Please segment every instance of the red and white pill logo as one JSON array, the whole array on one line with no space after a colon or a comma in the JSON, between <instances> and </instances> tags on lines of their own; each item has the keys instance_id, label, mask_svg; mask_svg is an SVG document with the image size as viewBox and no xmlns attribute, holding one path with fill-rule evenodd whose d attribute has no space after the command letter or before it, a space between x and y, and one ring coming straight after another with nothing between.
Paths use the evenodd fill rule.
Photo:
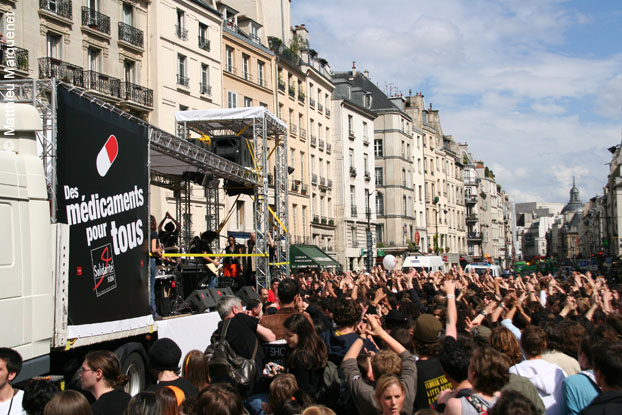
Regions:
<instances>
[{"instance_id":1,"label":"red and white pill logo","mask_svg":"<svg viewBox=\"0 0 622 415\"><path fill-rule=\"evenodd\" d=\"M105 176L115 160L118 154L118 143L116 138L114 135L110 135L110 136L98 154L96 160L96 164L97 170L100 176L103 177Z\"/></svg>"}]
</instances>

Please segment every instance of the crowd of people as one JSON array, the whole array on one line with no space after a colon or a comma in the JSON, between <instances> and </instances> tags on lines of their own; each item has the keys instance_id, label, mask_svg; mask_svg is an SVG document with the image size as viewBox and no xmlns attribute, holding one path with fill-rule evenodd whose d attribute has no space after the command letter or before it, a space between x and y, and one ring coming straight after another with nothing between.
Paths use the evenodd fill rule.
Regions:
<instances>
[{"instance_id":1,"label":"crowd of people","mask_svg":"<svg viewBox=\"0 0 622 415\"><path fill-rule=\"evenodd\" d=\"M81 391L60 390L51 382L39 380L28 383L23 392L10 386L22 361L12 349L0 349L0 414L190 414L195 415L287 414L392 415L471 414L511 415L622 414L622 322L620 293L622 286L603 277L576 272L565 278L537 274L494 278L489 274L467 273L457 266L447 272L387 271L379 265L369 272L304 271L275 282L243 307L241 298L225 295L217 304L221 320L211 342L223 337L238 356L255 361L256 372L248 384L238 384L226 370L221 370L199 349L183 355L172 339L160 339L149 349L148 363L156 381L147 390L131 397L120 388L128 379L121 373L119 359L108 351L89 351L79 371ZM275 360L267 344L282 344L284 354Z\"/></svg>"}]
</instances>

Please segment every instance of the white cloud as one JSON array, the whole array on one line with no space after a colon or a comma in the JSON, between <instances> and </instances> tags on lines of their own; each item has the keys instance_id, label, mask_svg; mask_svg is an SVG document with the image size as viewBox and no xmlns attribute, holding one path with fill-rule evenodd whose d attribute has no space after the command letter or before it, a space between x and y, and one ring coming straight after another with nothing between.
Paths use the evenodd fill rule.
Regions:
<instances>
[{"instance_id":1,"label":"white cloud","mask_svg":"<svg viewBox=\"0 0 622 415\"><path fill-rule=\"evenodd\" d=\"M396 86L405 94L410 90L423 92L428 103L440 110L443 132L462 142L466 141L475 158L484 160L495 172L498 182L515 195L517 201L539 200L566 203L573 173L584 201L600 192L607 177L608 147L620 141L622 97L622 54L599 57L595 54L583 56L573 52L567 33L583 25L598 24L593 17L572 8L572 4L563 0L473 0L468 2L453 0L434 2L399 0L381 3L369 0L299 0L292 2L293 23L307 23L313 48L329 60L334 70L347 70L355 60L358 68L370 70L372 80L382 88L390 84Z\"/></svg>"}]
</instances>

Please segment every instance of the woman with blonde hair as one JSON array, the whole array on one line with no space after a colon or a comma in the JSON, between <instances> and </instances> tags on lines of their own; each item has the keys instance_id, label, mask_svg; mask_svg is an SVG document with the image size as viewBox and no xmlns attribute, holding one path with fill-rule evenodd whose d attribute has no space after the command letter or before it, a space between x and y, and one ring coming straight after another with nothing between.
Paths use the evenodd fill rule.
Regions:
<instances>
[{"instance_id":1,"label":"woman with blonde hair","mask_svg":"<svg viewBox=\"0 0 622 415\"><path fill-rule=\"evenodd\" d=\"M402 408L404 403L406 390L399 377L393 374L385 374L380 377L376 383L375 396L382 410L382 415L398 415L402 413Z\"/></svg>"},{"instance_id":2,"label":"woman with blonde hair","mask_svg":"<svg viewBox=\"0 0 622 415\"><path fill-rule=\"evenodd\" d=\"M44 409L44 415L92 415L93 413L86 397L77 391L67 390L59 393L47 403Z\"/></svg>"},{"instance_id":3,"label":"woman with blonde hair","mask_svg":"<svg viewBox=\"0 0 622 415\"><path fill-rule=\"evenodd\" d=\"M197 349L189 351L183 362L182 377L189 381L200 391L209 385L210 379L209 377L208 360L204 353Z\"/></svg>"},{"instance_id":4,"label":"woman with blonde hair","mask_svg":"<svg viewBox=\"0 0 622 415\"><path fill-rule=\"evenodd\" d=\"M307 407L302 413L302 415L336 415L336 413L331 409L325 406L321 405L314 405Z\"/></svg>"}]
</instances>

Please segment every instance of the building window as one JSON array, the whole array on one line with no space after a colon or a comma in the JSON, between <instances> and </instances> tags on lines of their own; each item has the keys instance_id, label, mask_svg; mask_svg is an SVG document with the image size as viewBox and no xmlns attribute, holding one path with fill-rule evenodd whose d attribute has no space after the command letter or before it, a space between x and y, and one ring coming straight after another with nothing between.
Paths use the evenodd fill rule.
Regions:
<instances>
[{"instance_id":1,"label":"building window","mask_svg":"<svg viewBox=\"0 0 622 415\"><path fill-rule=\"evenodd\" d=\"M177 84L187 87L189 86L189 80L187 76L187 57L183 55L179 54L178 55L178 65Z\"/></svg>"},{"instance_id":2,"label":"building window","mask_svg":"<svg viewBox=\"0 0 622 415\"><path fill-rule=\"evenodd\" d=\"M227 105L228 103L228 108L237 108L237 95L235 92L229 91L228 92L228 98Z\"/></svg>"},{"instance_id":3,"label":"building window","mask_svg":"<svg viewBox=\"0 0 622 415\"><path fill-rule=\"evenodd\" d=\"M210 45L208 37L208 26L202 23L199 23L199 39L198 37L199 48L208 51L210 50Z\"/></svg>"},{"instance_id":4,"label":"building window","mask_svg":"<svg viewBox=\"0 0 622 415\"><path fill-rule=\"evenodd\" d=\"M375 170L375 184L378 186L382 186L384 185L383 178L383 168L381 167L376 167Z\"/></svg>"},{"instance_id":5,"label":"building window","mask_svg":"<svg viewBox=\"0 0 622 415\"><path fill-rule=\"evenodd\" d=\"M101 49L89 47L87 52L88 56L88 70L96 72L102 72L101 65Z\"/></svg>"},{"instance_id":6,"label":"building window","mask_svg":"<svg viewBox=\"0 0 622 415\"><path fill-rule=\"evenodd\" d=\"M124 23L130 26L133 26L133 5L129 3L124 2L122 8L123 19L123 23Z\"/></svg>"},{"instance_id":7,"label":"building window","mask_svg":"<svg viewBox=\"0 0 622 415\"><path fill-rule=\"evenodd\" d=\"M355 165L354 158L354 151L353 149L349 149L349 165L351 169L354 168L354 163Z\"/></svg>"},{"instance_id":8,"label":"building window","mask_svg":"<svg viewBox=\"0 0 622 415\"><path fill-rule=\"evenodd\" d=\"M407 216L407 199L405 195L404 195L402 199L402 212L403 216Z\"/></svg>"},{"instance_id":9,"label":"building window","mask_svg":"<svg viewBox=\"0 0 622 415\"><path fill-rule=\"evenodd\" d=\"M377 215L384 215L384 198L383 193L377 191L376 196L376 211Z\"/></svg>"},{"instance_id":10,"label":"building window","mask_svg":"<svg viewBox=\"0 0 622 415\"><path fill-rule=\"evenodd\" d=\"M252 98L248 97L244 97L244 107L252 107L253 105L253 103Z\"/></svg>"},{"instance_id":11,"label":"building window","mask_svg":"<svg viewBox=\"0 0 622 415\"><path fill-rule=\"evenodd\" d=\"M234 73L234 66L233 49L230 47L226 47L226 62L225 71L229 72L230 73Z\"/></svg>"},{"instance_id":12,"label":"building window","mask_svg":"<svg viewBox=\"0 0 622 415\"><path fill-rule=\"evenodd\" d=\"M258 61L257 66L257 81L260 86L266 86L265 83L265 63L260 61Z\"/></svg>"},{"instance_id":13,"label":"building window","mask_svg":"<svg viewBox=\"0 0 622 415\"><path fill-rule=\"evenodd\" d=\"M177 16L176 33L177 37L183 40L187 40L187 30L185 27L185 13L183 10L177 9Z\"/></svg>"},{"instance_id":14,"label":"building window","mask_svg":"<svg viewBox=\"0 0 622 415\"><path fill-rule=\"evenodd\" d=\"M244 219L244 201L237 201L236 204L236 215L237 229L244 229L245 222Z\"/></svg>"},{"instance_id":15,"label":"building window","mask_svg":"<svg viewBox=\"0 0 622 415\"><path fill-rule=\"evenodd\" d=\"M383 141L380 139L375 139L374 142L374 152L376 157L383 157Z\"/></svg>"},{"instance_id":16,"label":"building window","mask_svg":"<svg viewBox=\"0 0 622 415\"><path fill-rule=\"evenodd\" d=\"M209 72L209 66L205 64L201 64L201 82L200 89L202 94L206 94L211 96L211 90Z\"/></svg>"},{"instance_id":17,"label":"building window","mask_svg":"<svg viewBox=\"0 0 622 415\"><path fill-rule=\"evenodd\" d=\"M46 37L47 49L47 57L52 58L58 59L62 60L62 36L57 34L51 33L48 32Z\"/></svg>"},{"instance_id":18,"label":"building window","mask_svg":"<svg viewBox=\"0 0 622 415\"><path fill-rule=\"evenodd\" d=\"M134 61L126 59L125 61L124 59L124 81L127 83L137 83L136 80L136 69L135 71L136 64Z\"/></svg>"},{"instance_id":19,"label":"building window","mask_svg":"<svg viewBox=\"0 0 622 415\"><path fill-rule=\"evenodd\" d=\"M249 66L250 62L250 56L249 56L245 54L242 55L243 65L242 69L243 73L243 78L246 80L250 80Z\"/></svg>"}]
</instances>

